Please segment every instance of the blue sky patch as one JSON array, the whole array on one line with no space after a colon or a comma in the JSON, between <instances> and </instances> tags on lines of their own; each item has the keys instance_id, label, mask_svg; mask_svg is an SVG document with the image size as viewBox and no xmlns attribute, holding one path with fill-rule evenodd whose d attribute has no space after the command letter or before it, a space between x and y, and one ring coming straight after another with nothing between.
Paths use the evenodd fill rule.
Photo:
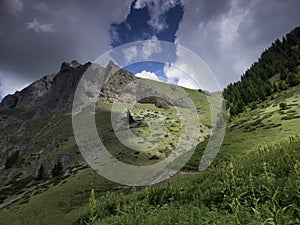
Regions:
<instances>
[{"instance_id":1,"label":"blue sky patch","mask_svg":"<svg viewBox=\"0 0 300 225\"><path fill-rule=\"evenodd\" d=\"M156 29L149 24L150 19L151 19L148 5L138 9L134 7L137 1L134 1L131 5L130 12L124 21L118 24L112 24L110 29L111 41L111 47L114 48L127 43L142 40L148 40L154 37L161 41L165 41L169 42L174 43L176 38L176 32L184 12L182 4L177 4L167 10L164 14L160 15L166 24L166 25L163 29L159 30ZM140 72L144 70L155 73L162 81L166 81L167 78L163 71L164 63L154 62L142 62L138 63L135 63L125 67L125 69L135 74Z\"/></svg>"}]
</instances>

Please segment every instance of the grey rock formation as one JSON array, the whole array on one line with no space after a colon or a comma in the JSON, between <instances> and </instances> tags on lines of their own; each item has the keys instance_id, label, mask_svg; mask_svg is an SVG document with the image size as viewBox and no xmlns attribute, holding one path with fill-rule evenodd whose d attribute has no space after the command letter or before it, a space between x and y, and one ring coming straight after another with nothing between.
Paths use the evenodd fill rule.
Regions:
<instances>
[{"instance_id":1,"label":"grey rock formation","mask_svg":"<svg viewBox=\"0 0 300 225\"><path fill-rule=\"evenodd\" d=\"M0 110L4 110L35 107L38 108L35 118L52 113L61 109L71 110L73 99L76 88L85 71L90 70L95 73L98 78L104 82L110 78L116 72L121 69L111 61L109 63L105 69L97 64L93 64L89 62L83 65L79 64L76 60L70 63L62 62L59 72L54 74L48 75L30 85L24 89L15 93L15 94L6 96L0 104ZM93 86L89 85L85 94L88 98L90 93L97 93L98 98L100 91L88 90ZM107 86L111 89L105 92L109 97L111 90L115 89L111 84Z\"/></svg>"},{"instance_id":2,"label":"grey rock formation","mask_svg":"<svg viewBox=\"0 0 300 225\"><path fill-rule=\"evenodd\" d=\"M168 109L170 107L167 101L163 100L158 100L155 104L155 106L159 108Z\"/></svg>"},{"instance_id":3,"label":"grey rock formation","mask_svg":"<svg viewBox=\"0 0 300 225\"><path fill-rule=\"evenodd\" d=\"M161 108L168 109L172 104L166 100L158 97L156 96L150 96L145 98L144 98L138 101L140 103L148 103L155 104L156 107Z\"/></svg>"},{"instance_id":4,"label":"grey rock formation","mask_svg":"<svg viewBox=\"0 0 300 225\"><path fill-rule=\"evenodd\" d=\"M139 102L156 104L156 107L167 108L171 105L183 107L187 107L186 103L179 98L175 101L163 96L159 99L151 96L155 96L156 90L155 86L148 85L149 82L136 82L140 79L134 76L129 72L118 67L114 62L110 61L105 68L89 62L83 65L79 64L76 60L69 63L63 62L58 73L48 75L37 81L20 91L17 91L15 94L6 96L0 104L0 110L31 108L37 108L36 112L33 118L40 118L41 116L48 115L62 109L70 110L72 106L74 95L78 84L84 73L92 76L85 76L86 79L82 82L84 93L82 97L82 102L93 101L99 98L107 103L111 103L115 101L129 102L137 96L150 96L150 97ZM5 119L0 118L0 127L4 127ZM101 90L98 89L101 82ZM172 90L177 88L171 86Z\"/></svg>"},{"instance_id":5,"label":"grey rock formation","mask_svg":"<svg viewBox=\"0 0 300 225\"><path fill-rule=\"evenodd\" d=\"M80 64L76 61L69 63L62 63L60 70L58 73L45 76L41 79L35 82L24 89L15 93L15 94L6 96L0 104L0 110L6 109L21 108L37 107L41 107L39 113L43 114L48 111L54 111L63 108L67 108L71 106L72 101L74 92L79 81L82 75L91 63L87 63L83 65Z\"/></svg>"},{"instance_id":6,"label":"grey rock formation","mask_svg":"<svg viewBox=\"0 0 300 225\"><path fill-rule=\"evenodd\" d=\"M100 98L101 99L108 103L112 103L117 99L118 99L123 102L126 102L126 94L124 93L123 92L121 97L119 93L124 91L125 89L123 88L128 88L132 82L132 84L139 78L137 78L127 71L119 68L119 70L112 76L108 77L108 78L105 82L103 88L101 89Z\"/></svg>"}]
</instances>

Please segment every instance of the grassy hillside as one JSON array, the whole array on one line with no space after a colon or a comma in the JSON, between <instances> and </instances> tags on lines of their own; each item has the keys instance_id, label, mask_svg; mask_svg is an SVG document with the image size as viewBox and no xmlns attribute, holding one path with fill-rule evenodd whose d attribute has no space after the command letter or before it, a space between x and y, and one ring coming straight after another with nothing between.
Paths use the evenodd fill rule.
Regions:
<instances>
[{"instance_id":1,"label":"grassy hillside","mask_svg":"<svg viewBox=\"0 0 300 225\"><path fill-rule=\"evenodd\" d=\"M189 171L196 171L206 143L202 142L198 145L195 153L182 172L165 184L139 191L115 184L102 178L89 168L82 169L64 178L46 180L42 182L35 182L31 180L24 190L26 194L7 207L0 210L0 224L70 224L90 219L89 204L90 189L95 188L97 203L95 217L98 221L93 224L212 224L260 224L264 222L271 225L276 219L278 224L297 224L299 216L299 173L298 169L299 159L299 138L289 139L288 137L299 134L300 130L300 89L299 85L269 97L253 109L248 108L242 113L228 121L226 134L220 152L210 168L203 173L191 176ZM62 118L70 118L68 114L60 113L55 116L61 119L62 123L58 123L46 132L50 136L62 138L70 132L69 121ZM48 122L37 120L32 126L39 130L45 126ZM158 113L162 110L149 105L139 105L140 109L145 107ZM97 119L99 124L109 120L105 117L109 114L103 114ZM109 111L112 106L100 103L105 111ZM286 109L280 109L279 104L284 101L287 105ZM191 97L197 99L198 92L191 91ZM68 147L62 142L59 146L60 151ZM202 100L197 107L203 105L205 98L200 96ZM48 137L42 132L38 132L41 137ZM204 114L199 114L199 117L209 118ZM110 136L105 136L108 142Z\"/></svg>"},{"instance_id":2,"label":"grassy hillside","mask_svg":"<svg viewBox=\"0 0 300 225\"><path fill-rule=\"evenodd\" d=\"M7 184L0 186L1 207L0 212L0 224L72 224L80 214L84 212L87 207L88 199L91 188L94 187L98 196L104 194L108 191L126 191L128 187L120 186L105 179L100 176L87 166L84 166L82 157L77 147L72 133L71 114L67 112L61 111L49 116L34 120L29 120L22 124L9 126L0 131L0 135L5 136L12 145L26 146L26 151L22 152L17 161L13 163L12 168L17 169L32 167L31 170L19 174ZM151 153L140 152L139 154L120 144L114 134L111 124L111 104L99 103L99 108L95 118L99 135L107 149L117 158L127 163L136 164L136 163L149 164L159 161L167 156L175 145L181 128L179 119L174 108L164 109L157 108L152 104L138 104L131 110L135 119L144 119L143 126L133 126L132 131L138 136L146 139L149 134L149 127L147 123L161 116L165 117L167 133L161 145ZM196 106L202 112L198 115L202 125L202 132L201 141L209 133L210 115L209 107L205 96L198 91L185 89L195 102ZM1 115L6 116L14 115L19 118L29 119L35 114L35 109L26 111L14 110L0 111ZM50 175L54 165L59 159L63 165L63 174L57 177ZM39 165L44 165L46 172L41 180L37 179ZM4 158L9 157L8 153ZM54 217L59 219L53 220Z\"/></svg>"},{"instance_id":3,"label":"grassy hillside","mask_svg":"<svg viewBox=\"0 0 300 225\"><path fill-rule=\"evenodd\" d=\"M77 224L85 224L84 220L90 224L209 224L300 224L300 157L299 152L300 141L299 137L295 137L247 152L228 162L221 163L205 172L191 177L179 177L175 180L171 180L166 184L154 187L149 187L142 191L127 195L112 193L107 193L104 197L98 198L94 208L78 219Z\"/></svg>"},{"instance_id":4,"label":"grassy hillside","mask_svg":"<svg viewBox=\"0 0 300 225\"><path fill-rule=\"evenodd\" d=\"M300 210L300 170L300 138L294 136L300 133L300 86L296 86L285 91L269 97L263 102L257 105L255 109L248 108L238 116L233 118L228 122L228 126L224 141L219 154L211 167L202 173L187 177L186 173L180 174L163 185L146 188L145 190L128 195L109 193L104 197L98 197L96 207L77 220L77 224L84 224L84 220L90 224L231 224L300 224ZM204 147L206 143L200 143L195 154L186 166L184 170L196 170ZM287 104L286 108L282 110L279 106L282 101Z\"/></svg>"},{"instance_id":5,"label":"grassy hillside","mask_svg":"<svg viewBox=\"0 0 300 225\"><path fill-rule=\"evenodd\" d=\"M89 196L90 190L93 186L98 193L103 193L107 191L116 191L124 189L124 188L105 179L101 177L88 167L73 174L68 178L61 181L59 180L51 184L44 183L40 183L33 186L34 190L33 192L29 193L23 198L10 206L0 210L0 224L6 225L9 224L30 224L34 225L47 224L71 224L81 211L87 207L83 204Z\"/></svg>"},{"instance_id":6,"label":"grassy hillside","mask_svg":"<svg viewBox=\"0 0 300 225\"><path fill-rule=\"evenodd\" d=\"M203 131L201 138L206 140L199 143L193 156L180 173L163 184L137 189L118 185L101 177L88 167L81 164L83 161L72 134L71 114L62 111L40 119L28 121L22 125L13 125L0 131L0 135L7 137L10 143L21 146L27 146L27 150L15 163L12 168L26 168L36 164L29 177L27 173L17 174L16 179L5 185L0 187L0 198L3 208L0 209L0 224L49 224L54 225L87 224L300 224L300 170L300 138L295 136L300 133L300 85L276 93L253 105L245 106L244 111L235 116L229 117L225 137L219 153L211 166L205 172L197 173L199 162L208 140L210 120L210 112L205 96L198 91L186 90L198 109ZM180 121L173 108L167 109L160 109L151 104L139 104L130 110L135 118L142 116L145 122L165 115L167 133L160 147L149 154L132 151L118 143L110 123L111 104L99 103L100 109L96 115L98 132L103 142L114 156L123 161L133 164L139 163L148 164L164 159L171 151L180 130ZM149 126L132 126L132 132L145 139L149 136ZM2 111L1 115L13 114L23 118L31 118L35 109L24 111ZM63 163L63 175L52 177L50 170L59 158ZM44 164L48 172L42 180L36 180L39 164ZM90 192L94 188L96 197L90 197Z\"/></svg>"},{"instance_id":7,"label":"grassy hillside","mask_svg":"<svg viewBox=\"0 0 300 225\"><path fill-rule=\"evenodd\" d=\"M219 161L229 160L238 156L242 153L286 138L291 136L300 134L300 86L298 86L291 88L280 93L276 93L257 105L255 108L246 107L244 112L243 112L237 116L229 118L225 135L221 149L216 159L213 163L217 165ZM199 160L206 145L204 141L198 145L198 149L193 156L190 161L186 166L185 169L193 170L197 170L199 164ZM287 107L282 111L279 106L282 102L287 104Z\"/></svg>"}]
</instances>

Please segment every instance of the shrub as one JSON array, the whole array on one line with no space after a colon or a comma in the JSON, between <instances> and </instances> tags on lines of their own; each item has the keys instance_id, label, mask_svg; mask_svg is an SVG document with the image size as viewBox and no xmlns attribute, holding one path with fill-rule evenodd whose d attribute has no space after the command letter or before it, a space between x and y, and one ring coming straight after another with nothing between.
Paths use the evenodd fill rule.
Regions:
<instances>
[{"instance_id":1,"label":"shrub","mask_svg":"<svg viewBox=\"0 0 300 225\"><path fill-rule=\"evenodd\" d=\"M97 217L96 212L96 207L97 201L95 197L95 194L94 189L92 189L90 194L89 203L90 216L89 217L90 222L93 223L95 220L96 222Z\"/></svg>"},{"instance_id":2,"label":"shrub","mask_svg":"<svg viewBox=\"0 0 300 225\"><path fill-rule=\"evenodd\" d=\"M257 107L256 102L252 102L249 104L249 108L252 110L256 109Z\"/></svg>"},{"instance_id":3,"label":"shrub","mask_svg":"<svg viewBox=\"0 0 300 225\"><path fill-rule=\"evenodd\" d=\"M280 104L279 102L279 106L280 110L283 110L287 108L287 104L285 102L281 102Z\"/></svg>"}]
</instances>

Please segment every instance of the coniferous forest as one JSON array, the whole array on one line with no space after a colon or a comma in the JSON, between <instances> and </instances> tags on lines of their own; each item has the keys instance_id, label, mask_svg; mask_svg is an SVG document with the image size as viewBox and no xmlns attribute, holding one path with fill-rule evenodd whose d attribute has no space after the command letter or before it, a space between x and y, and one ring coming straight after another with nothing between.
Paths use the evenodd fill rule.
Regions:
<instances>
[{"instance_id":1,"label":"coniferous forest","mask_svg":"<svg viewBox=\"0 0 300 225\"><path fill-rule=\"evenodd\" d=\"M283 91L289 87L296 86L300 81L300 70L299 66L300 62L300 51L299 47L300 41L300 27L297 27L280 40L278 39L267 49L262 53L260 59L256 62L241 76L241 80L232 84L231 82L225 89L223 93L226 100L227 106L230 110L230 115L234 116L242 112L245 106L249 105L251 108L255 108L257 103L265 100L267 96L269 96L276 92Z\"/></svg>"}]
</instances>

